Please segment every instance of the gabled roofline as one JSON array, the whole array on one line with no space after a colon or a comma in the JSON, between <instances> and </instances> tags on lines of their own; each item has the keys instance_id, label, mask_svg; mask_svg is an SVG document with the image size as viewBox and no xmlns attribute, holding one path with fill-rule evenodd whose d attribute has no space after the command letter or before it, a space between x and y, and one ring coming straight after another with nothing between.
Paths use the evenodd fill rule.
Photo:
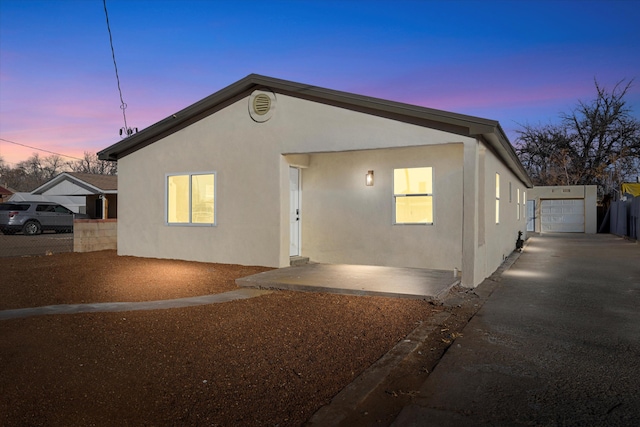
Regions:
<instances>
[{"instance_id":1,"label":"gabled roofline","mask_svg":"<svg viewBox=\"0 0 640 427\"><path fill-rule=\"evenodd\" d=\"M63 172L53 178L32 191L29 193L34 194L41 194L63 181L66 180L70 181L77 185L94 194L117 194L117 189L107 189L107 190L100 188L72 175L72 174L67 172Z\"/></svg>"},{"instance_id":2,"label":"gabled roofline","mask_svg":"<svg viewBox=\"0 0 640 427\"><path fill-rule=\"evenodd\" d=\"M2 186L0 186L0 196L2 195L9 196L13 194L15 193L9 189Z\"/></svg>"},{"instance_id":3,"label":"gabled roofline","mask_svg":"<svg viewBox=\"0 0 640 427\"><path fill-rule=\"evenodd\" d=\"M402 103L278 79L255 74L251 74L246 77L121 141L97 153L99 159L115 161L175 132L215 112L248 95L254 90L261 88L269 89L274 92L323 103L422 126L434 128L465 136L479 138L488 143L511 169L528 187L532 187L532 182L518 158L506 135L497 121Z\"/></svg>"}]
</instances>

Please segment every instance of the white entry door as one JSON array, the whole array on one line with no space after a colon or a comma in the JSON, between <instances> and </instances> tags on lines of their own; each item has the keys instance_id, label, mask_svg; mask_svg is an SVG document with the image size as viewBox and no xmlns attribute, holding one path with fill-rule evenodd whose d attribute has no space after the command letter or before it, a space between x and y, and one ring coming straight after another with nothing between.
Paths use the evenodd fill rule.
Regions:
<instances>
[{"instance_id":1,"label":"white entry door","mask_svg":"<svg viewBox=\"0 0 640 427\"><path fill-rule=\"evenodd\" d=\"M290 167L290 256L296 256L300 255L300 170L297 168Z\"/></svg>"}]
</instances>

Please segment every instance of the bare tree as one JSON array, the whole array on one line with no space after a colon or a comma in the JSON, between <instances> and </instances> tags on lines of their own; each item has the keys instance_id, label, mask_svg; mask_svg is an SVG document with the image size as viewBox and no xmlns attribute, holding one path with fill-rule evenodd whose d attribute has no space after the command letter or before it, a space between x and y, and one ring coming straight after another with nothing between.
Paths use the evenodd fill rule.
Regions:
<instances>
[{"instance_id":1,"label":"bare tree","mask_svg":"<svg viewBox=\"0 0 640 427\"><path fill-rule=\"evenodd\" d=\"M47 180L43 165L43 161L38 153L35 153L26 160L19 162L16 167L17 170L15 176L17 180L15 188L21 191L31 191L46 182Z\"/></svg>"},{"instance_id":2,"label":"bare tree","mask_svg":"<svg viewBox=\"0 0 640 427\"><path fill-rule=\"evenodd\" d=\"M17 168L7 168L2 171L2 185L10 188L15 191L28 191L32 189L31 185L26 178L26 176L23 169L21 169Z\"/></svg>"},{"instance_id":3,"label":"bare tree","mask_svg":"<svg viewBox=\"0 0 640 427\"><path fill-rule=\"evenodd\" d=\"M42 158L41 165L43 178L45 182L51 179L61 173L67 170L66 162L64 162L61 156L55 154Z\"/></svg>"},{"instance_id":4,"label":"bare tree","mask_svg":"<svg viewBox=\"0 0 640 427\"><path fill-rule=\"evenodd\" d=\"M516 142L516 150L520 158L536 185L600 185L606 194L626 179L638 174L640 163L640 121L632 117L632 111L624 99L634 81L626 83L622 79L610 92L595 81L597 97L589 102L579 101L577 107L571 112L560 115L561 124L538 126L523 125Z\"/></svg>"},{"instance_id":5,"label":"bare tree","mask_svg":"<svg viewBox=\"0 0 640 427\"><path fill-rule=\"evenodd\" d=\"M566 131L562 126L548 125L537 127L525 125L523 130L518 131L519 135L517 150L521 161L531 177L535 184L556 185L564 185L576 179L569 174L570 160L567 155L570 150L570 139Z\"/></svg>"},{"instance_id":6,"label":"bare tree","mask_svg":"<svg viewBox=\"0 0 640 427\"><path fill-rule=\"evenodd\" d=\"M68 170L68 166L59 155L52 155L45 157L40 157L39 153L35 153L26 160L20 162L13 168L3 166L0 172L2 175L2 181L17 191L28 192L33 190L59 174Z\"/></svg>"},{"instance_id":7,"label":"bare tree","mask_svg":"<svg viewBox=\"0 0 640 427\"><path fill-rule=\"evenodd\" d=\"M69 171L99 174L115 175L117 172L117 163L99 160L95 154L85 152L83 159L66 163L61 156L55 154L45 157L41 157L37 152L26 160L20 162L13 168L9 167L0 157L0 181L14 189L21 192L30 192L61 173Z\"/></svg>"},{"instance_id":8,"label":"bare tree","mask_svg":"<svg viewBox=\"0 0 640 427\"><path fill-rule=\"evenodd\" d=\"M94 154L85 151L83 159L72 162L68 164L73 172L77 172L108 175L113 175L117 174L117 163L108 161L99 160L96 154Z\"/></svg>"},{"instance_id":9,"label":"bare tree","mask_svg":"<svg viewBox=\"0 0 640 427\"><path fill-rule=\"evenodd\" d=\"M0 158L0 185L5 186L3 187L8 187L9 185L8 175L10 170L9 166L5 163L4 159L1 155Z\"/></svg>"}]
</instances>

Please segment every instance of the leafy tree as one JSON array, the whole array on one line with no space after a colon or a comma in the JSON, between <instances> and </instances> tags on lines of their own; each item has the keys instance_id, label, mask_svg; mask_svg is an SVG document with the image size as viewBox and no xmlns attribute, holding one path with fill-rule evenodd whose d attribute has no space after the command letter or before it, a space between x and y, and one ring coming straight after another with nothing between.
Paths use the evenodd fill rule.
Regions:
<instances>
[{"instance_id":1,"label":"leafy tree","mask_svg":"<svg viewBox=\"0 0 640 427\"><path fill-rule=\"evenodd\" d=\"M638 175L640 168L640 121L632 116L632 111L625 99L633 81L626 83L622 79L610 92L595 81L596 98L589 102L579 101L573 112L560 114L561 124L535 126L525 125L519 130L515 148L524 166L536 185L600 185L606 194L618 187L620 183Z\"/></svg>"}]
</instances>

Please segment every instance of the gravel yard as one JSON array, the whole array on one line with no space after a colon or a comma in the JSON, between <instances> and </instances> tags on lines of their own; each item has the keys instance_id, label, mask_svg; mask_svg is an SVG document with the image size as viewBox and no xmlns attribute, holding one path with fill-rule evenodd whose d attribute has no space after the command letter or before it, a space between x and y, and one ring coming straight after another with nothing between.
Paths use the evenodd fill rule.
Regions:
<instances>
[{"instance_id":1,"label":"gravel yard","mask_svg":"<svg viewBox=\"0 0 640 427\"><path fill-rule=\"evenodd\" d=\"M93 313L34 317L0 321L0 425L94 426L300 426L344 387L400 341L421 322L446 308L419 300L280 291L250 299L188 308L114 313ZM267 270L267 268L116 256L115 250L90 253L70 253L36 257L3 258L0 279L0 310L46 305L167 299L218 293L236 289L234 279Z\"/></svg>"}]
</instances>

